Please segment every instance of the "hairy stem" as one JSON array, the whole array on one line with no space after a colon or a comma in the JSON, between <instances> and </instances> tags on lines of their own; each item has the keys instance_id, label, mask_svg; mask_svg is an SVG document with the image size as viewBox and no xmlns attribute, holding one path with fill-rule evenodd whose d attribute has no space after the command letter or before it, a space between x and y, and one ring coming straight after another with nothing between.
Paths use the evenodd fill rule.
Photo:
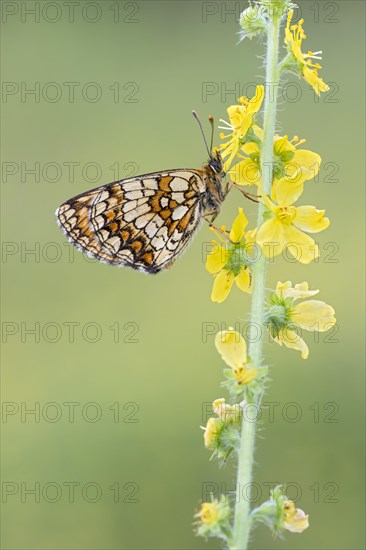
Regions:
<instances>
[{"instance_id":1,"label":"hairy stem","mask_svg":"<svg viewBox=\"0 0 366 550\"><path fill-rule=\"evenodd\" d=\"M247 550L251 526L250 505L250 496L249 492L252 479L256 427L255 412L259 404L259 399L248 402L243 415L240 448L238 455L237 494L235 512L232 550ZM280 18L274 14L268 28L266 62L266 76L264 118L264 132L261 153L261 166L262 188L264 193L269 194L271 189L273 168L273 142L275 131L279 78L278 63L278 43ZM251 318L249 355L255 367L260 367L262 363L264 332L263 328L266 280L266 261L262 253L253 270L253 288L251 308ZM264 206L260 201L258 208L258 226L263 222ZM245 486L245 498L243 498L243 490Z\"/></svg>"}]
</instances>

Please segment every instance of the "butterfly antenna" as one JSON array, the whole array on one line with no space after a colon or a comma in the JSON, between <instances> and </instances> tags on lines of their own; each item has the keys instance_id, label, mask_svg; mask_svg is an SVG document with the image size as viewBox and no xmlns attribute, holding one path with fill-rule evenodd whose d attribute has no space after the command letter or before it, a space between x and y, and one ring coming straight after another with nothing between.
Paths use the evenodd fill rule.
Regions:
<instances>
[{"instance_id":1,"label":"butterfly antenna","mask_svg":"<svg viewBox=\"0 0 366 550\"><path fill-rule=\"evenodd\" d=\"M210 123L211 127L211 137L210 150L212 153L213 147L214 129L214 119L212 115L209 115L208 119Z\"/></svg>"},{"instance_id":2,"label":"butterfly antenna","mask_svg":"<svg viewBox=\"0 0 366 550\"><path fill-rule=\"evenodd\" d=\"M213 156L212 155L212 154L208 146L208 145L201 122L199 118L198 113L194 110L193 109L192 113L197 122L200 128L204 141L209 157Z\"/></svg>"}]
</instances>

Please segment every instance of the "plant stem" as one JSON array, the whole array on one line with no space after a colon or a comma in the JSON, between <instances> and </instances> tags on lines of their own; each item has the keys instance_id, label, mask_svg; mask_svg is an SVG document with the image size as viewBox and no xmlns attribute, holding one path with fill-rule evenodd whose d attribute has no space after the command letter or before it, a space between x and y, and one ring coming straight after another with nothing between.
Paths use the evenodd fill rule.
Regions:
<instances>
[{"instance_id":1,"label":"plant stem","mask_svg":"<svg viewBox=\"0 0 366 550\"><path fill-rule=\"evenodd\" d=\"M252 479L256 425L255 418L248 418L248 409L250 404L250 416L252 416L252 410L256 411L260 403L260 397L248 401L243 415L240 448L238 456L237 488L232 550L247 550L251 526L250 505L250 490ZM261 153L261 167L262 191L268 195L271 189L273 168L273 143L275 131L279 78L278 63L278 46L280 19L277 14L273 14L272 20L269 24L267 37L265 103L264 112L264 132ZM256 368L262 365L264 315L266 280L266 261L262 253L253 270L253 288L251 308L251 318L249 352L250 358ZM263 221L265 206L260 202L258 206L258 227ZM245 487L245 498L242 496Z\"/></svg>"}]
</instances>

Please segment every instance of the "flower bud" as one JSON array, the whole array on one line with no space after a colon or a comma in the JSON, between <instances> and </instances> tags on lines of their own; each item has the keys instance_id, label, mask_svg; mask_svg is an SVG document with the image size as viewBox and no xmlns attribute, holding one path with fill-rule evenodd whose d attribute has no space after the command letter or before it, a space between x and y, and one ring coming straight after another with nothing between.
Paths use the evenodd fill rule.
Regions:
<instances>
[{"instance_id":1,"label":"flower bud","mask_svg":"<svg viewBox=\"0 0 366 550\"><path fill-rule=\"evenodd\" d=\"M236 422L240 419L241 411L239 403L232 405L226 404L224 398L220 398L215 400L212 405L214 411L219 417L222 421L227 422Z\"/></svg>"},{"instance_id":2,"label":"flower bud","mask_svg":"<svg viewBox=\"0 0 366 550\"><path fill-rule=\"evenodd\" d=\"M210 502L202 502L200 510L195 515L196 520L195 524L197 528L197 534L206 538L210 536L218 537L227 540L227 535L230 531L230 527L229 520L231 511L228 502L222 498L221 501L215 499Z\"/></svg>"},{"instance_id":3,"label":"flower bud","mask_svg":"<svg viewBox=\"0 0 366 550\"><path fill-rule=\"evenodd\" d=\"M295 504L287 498L281 485L274 488L271 492L271 497L252 512L253 521L264 523L275 533L279 535L285 530L295 533L300 533L306 529L309 525L308 516L300 509L296 508Z\"/></svg>"},{"instance_id":4,"label":"flower bud","mask_svg":"<svg viewBox=\"0 0 366 550\"><path fill-rule=\"evenodd\" d=\"M255 36L264 32L266 28L266 18L264 14L264 10L262 6L256 4L250 6L243 11L240 16L239 23L242 30L239 33L241 42L247 36L250 40Z\"/></svg>"}]
</instances>

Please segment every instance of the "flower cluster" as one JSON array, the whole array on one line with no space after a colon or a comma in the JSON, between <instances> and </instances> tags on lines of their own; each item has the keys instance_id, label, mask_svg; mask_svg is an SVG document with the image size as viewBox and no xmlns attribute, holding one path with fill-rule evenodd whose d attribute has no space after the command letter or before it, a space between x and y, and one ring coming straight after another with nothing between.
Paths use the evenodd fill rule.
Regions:
<instances>
[{"instance_id":1,"label":"flower cluster","mask_svg":"<svg viewBox=\"0 0 366 550\"><path fill-rule=\"evenodd\" d=\"M219 120L226 126L219 126L229 134L221 133L219 138L227 140L220 147L222 157L224 160L224 170L227 172L239 149L245 144L248 139L248 133L251 129L254 123L255 114L260 110L264 97L264 86L260 85L256 87L255 96L250 100L246 97L240 97L238 100L239 105L232 105L227 110L229 123L222 119Z\"/></svg>"},{"instance_id":2,"label":"flower cluster","mask_svg":"<svg viewBox=\"0 0 366 550\"><path fill-rule=\"evenodd\" d=\"M214 242L215 247L207 258L206 269L216 277L211 297L214 302L222 302L227 298L234 281L241 290L250 293L252 277L250 273L253 261L249 253L255 242L260 248L260 252L270 259L284 252L288 253L301 263L308 264L319 256L318 246L309 234L317 233L326 229L330 223L323 210L311 205L295 206L296 201L301 197L305 183L315 177L320 169L321 159L318 154L300 146L306 141L295 136L290 140L287 135L275 135L273 141L272 183L270 197L262 189L262 169L261 158L263 135L263 129L254 122L255 115L261 107L264 91L263 86L257 86L256 93L252 99L240 98L241 106L233 105L228 108L229 122L225 124L231 132L220 137L227 139L221 146L222 155L225 160L225 168L234 186L247 186L256 187L258 200L264 205L265 213L262 225L247 231L248 221L241 208L229 234L224 230L225 239L220 243Z\"/></svg>"},{"instance_id":3,"label":"flower cluster","mask_svg":"<svg viewBox=\"0 0 366 550\"><path fill-rule=\"evenodd\" d=\"M273 177L272 194L275 201L277 187L285 182L289 185L293 194L297 194L297 198L302 194L304 182L313 178L318 174L320 167L321 159L319 155L309 150L298 148L305 143L305 139L300 139L296 135L290 141L288 136L275 135L273 145ZM260 151L263 135L263 131L259 126L253 125L252 141L247 142L237 153L238 158L242 159L229 171L232 181L239 185L257 185L261 190L261 180Z\"/></svg>"},{"instance_id":4,"label":"flower cluster","mask_svg":"<svg viewBox=\"0 0 366 550\"><path fill-rule=\"evenodd\" d=\"M211 227L217 237L206 259L206 269L213 278L211 300L216 303L225 302L234 286L251 297L252 301L249 349L244 336L232 328L218 332L215 338L215 347L225 364L223 385L230 394L229 404L222 396L212 403L213 414L204 428L204 445L224 464L230 455L238 460L238 486L251 478L255 430L252 419L247 418L247 406L257 407L268 384L268 367L264 364L263 353L264 334L269 334L268 340L286 348L299 351L303 360L309 357L309 349L302 337L302 331L325 332L336 324L335 312L332 306L313 297L320 292L310 288L306 280L294 285L288 280L277 282L274 290L266 292L266 278L267 264L281 254L292 262L306 265L319 258L319 248L312 235L329 228L330 222L324 210L301 202L304 189L319 172L322 157L303 146L307 141L296 136L280 135L275 132L275 102L268 98L266 86L258 85L253 98L239 97L238 104L227 107L228 122L223 121L220 148L225 170L230 179L227 189L236 188L245 196L258 203L257 225L250 228L248 219L240 207L230 229ZM303 29L303 19L292 25L294 5L289 0L256 0L240 16L240 40L262 34L272 37L275 54L267 55L267 87L274 78L286 72L292 72L302 77L319 95L329 89L318 73L321 65L313 62L321 52L302 52L302 44L306 36ZM195 515L198 535L223 537L228 547L246 549L251 528L257 523L265 523L276 536L286 531L300 533L309 527L308 515L286 496L284 488L279 485L271 491L270 498L252 511L237 494L234 522L230 523L230 505L226 499L202 503L200 511ZM284 36L286 52L281 62L277 60L279 26L288 15ZM259 124L260 111L266 94L263 129ZM252 327L255 323L257 332L254 339ZM268 70L269 59L273 66Z\"/></svg>"},{"instance_id":5,"label":"flower cluster","mask_svg":"<svg viewBox=\"0 0 366 550\"><path fill-rule=\"evenodd\" d=\"M224 227L221 230L224 237L223 239L219 233L218 236L222 242L212 241L213 247L206 261L206 270L214 276L214 282L211 297L212 301L220 303L225 300L229 293L234 282L240 290L251 293L251 274L250 270L251 260L249 252L250 250L250 244L254 242L250 233L246 234L245 231L248 221L241 208L239 208L239 213L232 225L231 230L228 235Z\"/></svg>"},{"instance_id":6,"label":"flower cluster","mask_svg":"<svg viewBox=\"0 0 366 550\"><path fill-rule=\"evenodd\" d=\"M258 200L263 204L265 211L263 222L257 227L247 231L248 221L241 208L229 234L223 227L221 243L213 242L214 247L207 259L206 268L215 278L211 297L214 302L222 302L228 297L234 281L240 290L250 293L252 284L251 270L255 261L250 253L256 243L260 249L259 253L270 259L283 253L289 254L302 264L308 264L320 256L318 246L309 234L318 233L328 228L330 222L324 210L311 205L297 206L296 202L302 195L305 183L315 177L320 169L321 159L318 154L301 147L306 141L295 136L291 140L286 136L275 135L273 141L272 185L270 195L266 194L262 188L261 161L263 130L255 123L254 116L261 106L263 97L263 86L257 86L256 95L250 100L245 99L245 105L237 106L228 107L230 134L224 136L227 140L221 146L223 158L227 158L224 164L234 186L256 186Z\"/></svg>"}]
</instances>

